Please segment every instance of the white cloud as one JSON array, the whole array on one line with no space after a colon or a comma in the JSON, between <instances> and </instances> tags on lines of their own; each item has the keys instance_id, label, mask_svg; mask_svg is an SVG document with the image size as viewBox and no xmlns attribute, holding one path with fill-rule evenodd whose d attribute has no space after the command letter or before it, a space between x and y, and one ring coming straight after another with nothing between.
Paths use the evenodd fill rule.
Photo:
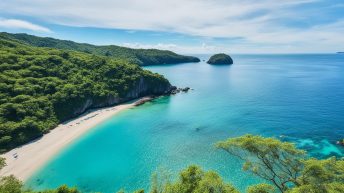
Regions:
<instances>
[{"instance_id":1,"label":"white cloud","mask_svg":"<svg viewBox=\"0 0 344 193\"><path fill-rule=\"evenodd\" d=\"M282 1L270 0L161 0L90 0L29 0L2 0L0 7L0 12L35 17L52 23L72 26L87 27L115 28L128 30L128 34L137 30L145 30L175 32L195 36L210 38L226 38L241 37L243 41L240 45L228 45L234 52L243 47L247 49L272 50L287 50L292 49L296 50L317 51L340 49L340 44L344 43L342 36L344 34L343 21L337 21L330 24L315 25L311 23L307 23L310 18L314 21L323 17L325 7L318 7L318 9L296 9L301 6L314 4L321 1L326 4L326 0L286 0ZM292 21L298 21L305 23L303 27L288 25Z\"/></svg>"},{"instance_id":2,"label":"white cloud","mask_svg":"<svg viewBox=\"0 0 344 193\"><path fill-rule=\"evenodd\" d=\"M0 17L0 28L15 29L22 29L34 31L41 32L51 32L48 28L31 23L23 20L13 19L1 19Z\"/></svg>"}]
</instances>

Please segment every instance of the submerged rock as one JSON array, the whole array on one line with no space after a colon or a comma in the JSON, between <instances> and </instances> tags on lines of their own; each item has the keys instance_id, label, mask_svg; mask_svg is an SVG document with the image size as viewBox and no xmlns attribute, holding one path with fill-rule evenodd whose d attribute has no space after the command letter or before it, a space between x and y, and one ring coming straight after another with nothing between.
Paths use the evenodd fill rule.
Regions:
<instances>
[{"instance_id":1,"label":"submerged rock","mask_svg":"<svg viewBox=\"0 0 344 193\"><path fill-rule=\"evenodd\" d=\"M183 92L187 92L191 89L188 87L184 87L186 88L181 88L181 91Z\"/></svg>"},{"instance_id":2,"label":"submerged rock","mask_svg":"<svg viewBox=\"0 0 344 193\"><path fill-rule=\"evenodd\" d=\"M174 95L175 94L182 92L186 92L185 93L189 91L190 90L194 90L189 87L182 88L178 88L174 86L173 86L170 92L170 94Z\"/></svg>"},{"instance_id":3,"label":"submerged rock","mask_svg":"<svg viewBox=\"0 0 344 193\"><path fill-rule=\"evenodd\" d=\"M233 64L233 60L232 59L229 55L222 53L218 54L216 54L210 57L210 59L206 62L209 64L224 65L222 64L228 65Z\"/></svg>"}]
</instances>

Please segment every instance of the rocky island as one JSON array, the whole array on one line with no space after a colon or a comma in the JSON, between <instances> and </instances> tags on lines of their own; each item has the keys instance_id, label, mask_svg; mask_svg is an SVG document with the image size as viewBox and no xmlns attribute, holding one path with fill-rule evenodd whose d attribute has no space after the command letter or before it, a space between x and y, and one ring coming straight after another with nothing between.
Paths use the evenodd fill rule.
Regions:
<instances>
[{"instance_id":1,"label":"rocky island","mask_svg":"<svg viewBox=\"0 0 344 193\"><path fill-rule=\"evenodd\" d=\"M233 60L232 59L229 55L222 53L218 54L216 54L210 57L210 58L207 62L208 64L221 65L229 65L233 64Z\"/></svg>"}]
</instances>

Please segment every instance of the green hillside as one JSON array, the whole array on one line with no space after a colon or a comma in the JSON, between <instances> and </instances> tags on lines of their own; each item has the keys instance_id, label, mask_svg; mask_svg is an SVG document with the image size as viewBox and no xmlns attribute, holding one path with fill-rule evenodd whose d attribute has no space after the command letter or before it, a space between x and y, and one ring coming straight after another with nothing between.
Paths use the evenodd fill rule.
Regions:
<instances>
[{"instance_id":1,"label":"green hillside","mask_svg":"<svg viewBox=\"0 0 344 193\"><path fill-rule=\"evenodd\" d=\"M155 94L157 95L167 93L171 88L170 82L162 76L143 69L135 64L131 64L124 60L94 55L81 52L49 48L41 48L31 46L0 37L0 152L5 151L43 135L62 121L78 115L91 108L113 105L122 102L130 100L142 96Z\"/></svg>"},{"instance_id":2,"label":"green hillside","mask_svg":"<svg viewBox=\"0 0 344 193\"><path fill-rule=\"evenodd\" d=\"M39 37L26 34L13 34L2 32L0 34L0 38L27 44L32 46L65 49L83 52L87 53L91 53L97 55L110 57L118 59L124 59L129 61L127 62L138 64L142 66L150 65L165 64L171 64L193 62L198 62L200 61L197 57L179 55L173 52L165 50L149 49L134 49L112 45L104 46L97 46L89 44L81 43L77 43L72 41L60 40L52 38L44 37Z\"/></svg>"}]
</instances>

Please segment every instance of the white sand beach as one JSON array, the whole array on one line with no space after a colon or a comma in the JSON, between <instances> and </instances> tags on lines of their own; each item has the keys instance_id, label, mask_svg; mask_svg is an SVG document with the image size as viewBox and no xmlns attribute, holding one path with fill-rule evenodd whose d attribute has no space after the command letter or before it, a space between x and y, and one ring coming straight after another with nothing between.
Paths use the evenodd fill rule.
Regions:
<instances>
[{"instance_id":1,"label":"white sand beach","mask_svg":"<svg viewBox=\"0 0 344 193\"><path fill-rule=\"evenodd\" d=\"M6 165L0 172L0 176L4 176L13 175L24 181L28 179L34 172L45 164L55 155L72 142L93 128L93 127L123 110L131 108L135 106L140 105L147 101L153 99L149 97L146 97L127 103L111 107L92 110L74 119L61 124L57 127L41 138L37 140L19 147L0 156L6 158Z\"/></svg>"}]
</instances>

